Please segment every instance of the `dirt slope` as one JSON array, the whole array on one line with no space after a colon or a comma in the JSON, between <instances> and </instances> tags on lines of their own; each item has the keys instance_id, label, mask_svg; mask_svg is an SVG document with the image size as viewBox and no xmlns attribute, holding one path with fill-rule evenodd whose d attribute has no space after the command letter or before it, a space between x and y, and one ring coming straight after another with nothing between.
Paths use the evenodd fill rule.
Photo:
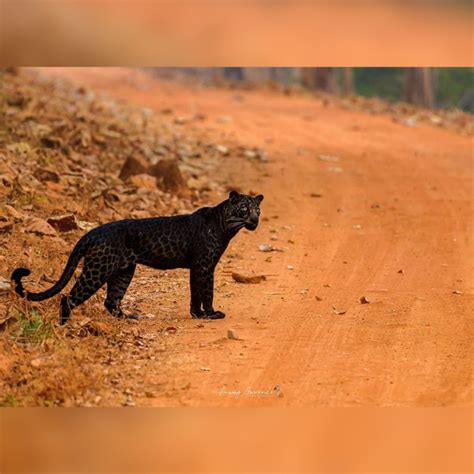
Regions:
<instances>
[{"instance_id":1,"label":"dirt slope","mask_svg":"<svg viewBox=\"0 0 474 474\"><path fill-rule=\"evenodd\" d=\"M243 232L233 241L218 270L216 300L228 315L224 321L197 322L188 317L188 293L185 272L169 272L170 291L176 292L174 307L160 309L160 295L153 291L153 279L161 276L150 270L142 270L130 291L148 311L177 328L176 333L151 341L148 353L157 357L118 362L130 384L142 387L133 400L138 405L397 405L404 406L472 404L473 311L473 276L472 214L473 170L472 139L456 132L426 125L412 127L394 122L390 116L346 110L310 97L282 95L266 91L228 91L154 82L139 76L124 76L119 70L57 70L48 71L135 103L159 110L167 108L184 117L199 113L207 116L200 126L215 140L237 140L267 149L270 161L256 165L229 160L220 170L232 184L266 195L261 209L264 219L256 233ZM233 270L269 275L266 281L256 285L235 284L228 273ZM285 251L281 252L260 252L258 246L266 242ZM233 329L240 340L227 339L227 329ZM153 321L145 321L142 327L153 334ZM104 395L103 399L116 404L119 400ZM360 298L365 297L370 303L361 305ZM176 278L180 288L172 287Z\"/></svg>"}]
</instances>

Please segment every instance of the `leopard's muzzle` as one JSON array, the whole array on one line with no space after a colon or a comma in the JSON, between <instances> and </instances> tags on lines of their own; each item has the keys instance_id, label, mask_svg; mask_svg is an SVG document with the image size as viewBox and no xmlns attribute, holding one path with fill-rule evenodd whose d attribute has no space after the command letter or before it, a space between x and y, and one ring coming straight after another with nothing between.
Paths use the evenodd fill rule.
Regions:
<instances>
[{"instance_id":1,"label":"leopard's muzzle","mask_svg":"<svg viewBox=\"0 0 474 474\"><path fill-rule=\"evenodd\" d=\"M259 220L257 215L257 217L250 217L245 223L245 228L248 230L253 231L257 228Z\"/></svg>"}]
</instances>

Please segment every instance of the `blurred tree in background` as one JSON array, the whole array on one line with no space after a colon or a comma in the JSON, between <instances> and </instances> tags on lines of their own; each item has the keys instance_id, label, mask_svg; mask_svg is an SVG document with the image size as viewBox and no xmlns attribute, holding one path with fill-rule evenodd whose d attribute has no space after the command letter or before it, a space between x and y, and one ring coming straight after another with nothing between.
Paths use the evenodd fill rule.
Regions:
<instances>
[{"instance_id":1,"label":"blurred tree in background","mask_svg":"<svg viewBox=\"0 0 474 474\"><path fill-rule=\"evenodd\" d=\"M369 97L378 97L391 101L403 101L430 108L459 108L467 112L474 113L474 68L397 68L375 67L349 68L323 67L287 68L283 67L269 68L225 67L223 68L154 68L160 75L172 76L173 71L197 76L210 82L216 75L235 82L251 82L258 83L269 81L287 85L299 84L309 89L318 90L333 94L349 95L354 94Z\"/></svg>"},{"instance_id":2,"label":"blurred tree in background","mask_svg":"<svg viewBox=\"0 0 474 474\"><path fill-rule=\"evenodd\" d=\"M474 114L474 68L354 68L355 93L370 97L379 97L393 101L405 101L428 107L441 108L450 108L455 107Z\"/></svg>"}]
</instances>

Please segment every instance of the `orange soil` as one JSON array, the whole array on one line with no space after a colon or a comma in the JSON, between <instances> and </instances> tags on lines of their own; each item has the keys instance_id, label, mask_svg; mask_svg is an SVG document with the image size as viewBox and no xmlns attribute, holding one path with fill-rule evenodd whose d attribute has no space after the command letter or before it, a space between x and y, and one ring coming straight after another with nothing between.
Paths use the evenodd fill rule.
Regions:
<instances>
[{"instance_id":1,"label":"orange soil","mask_svg":"<svg viewBox=\"0 0 474 474\"><path fill-rule=\"evenodd\" d=\"M235 139L268 150L269 163L237 168L230 158L225 168L231 180L266 196L261 208L264 219L255 233L242 233L231 244L228 254L240 254L242 259L226 259L217 275L216 305L227 313L226 320L200 323L187 316L187 295L176 295L179 331L168 338L166 353L160 352L160 362L151 360L134 376L161 388L151 396L135 400L140 405L392 405L409 406L472 404L473 306L472 200L473 184L472 139L431 125L410 127L396 123L387 116L343 110L309 97L288 97L265 91L234 91L184 86L142 78L131 80L119 70L56 69L48 71L141 105L155 109L172 108L177 115L205 114L208 118L200 124L215 140ZM221 268L249 271L270 276L258 285L234 284ZM257 249L262 242L285 248L285 252L263 253ZM146 297L156 314L160 314L160 295L152 293ZM320 160L320 154L338 157L338 162ZM227 339L227 329L233 329L240 340ZM233 118L227 124L216 120L220 115ZM279 385L283 396L276 396L275 386ZM136 284L133 292L147 291ZM370 304L359 303L364 295Z\"/></svg>"}]
</instances>

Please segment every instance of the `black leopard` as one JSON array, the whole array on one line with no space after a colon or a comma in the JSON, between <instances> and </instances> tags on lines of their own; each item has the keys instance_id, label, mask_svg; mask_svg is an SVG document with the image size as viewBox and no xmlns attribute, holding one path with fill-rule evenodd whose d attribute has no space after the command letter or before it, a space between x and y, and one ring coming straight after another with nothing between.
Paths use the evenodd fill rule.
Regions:
<instances>
[{"instance_id":1,"label":"black leopard","mask_svg":"<svg viewBox=\"0 0 474 474\"><path fill-rule=\"evenodd\" d=\"M190 268L191 303L190 308L191 316L195 318L218 319L226 317L223 312L214 310L213 303L214 270L219 260L232 238L243 228L253 231L257 228L263 195L253 197L232 191L227 199L214 207L205 207L186 215L124 220L107 223L92 230L81 238L70 255L66 266L59 280L48 290L36 293L25 290L20 279L30 274L30 269L20 268L14 270L11 277L18 295L32 301L41 301L56 295L67 285L82 257L84 261L82 272L68 295L62 297L60 305L60 323L65 324L68 320L71 310L87 300L103 286L107 284L106 308L113 316L134 318L138 316L124 313L121 308L121 302L132 279L137 263L161 270L180 268Z\"/></svg>"}]
</instances>

